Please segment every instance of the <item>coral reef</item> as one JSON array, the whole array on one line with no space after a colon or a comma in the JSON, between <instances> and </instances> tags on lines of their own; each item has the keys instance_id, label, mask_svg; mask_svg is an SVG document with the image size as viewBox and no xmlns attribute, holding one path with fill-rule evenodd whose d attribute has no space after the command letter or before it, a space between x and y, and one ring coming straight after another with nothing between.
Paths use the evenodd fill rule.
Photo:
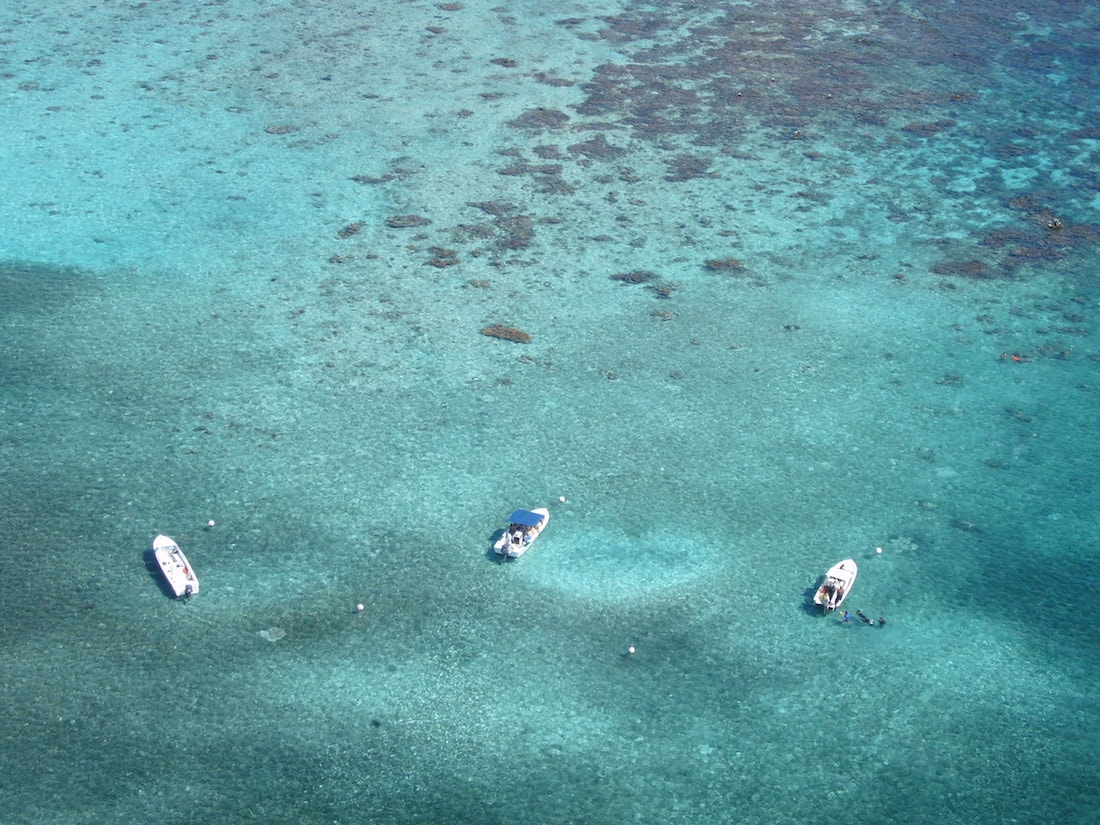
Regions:
<instances>
[{"instance_id":1,"label":"coral reef","mask_svg":"<svg viewBox=\"0 0 1100 825\"><path fill-rule=\"evenodd\" d=\"M560 174L563 167L559 164L552 164L532 165L523 161L519 161L502 168L499 173L506 176L519 176L527 174L547 174L551 175Z\"/></svg>"},{"instance_id":2,"label":"coral reef","mask_svg":"<svg viewBox=\"0 0 1100 825\"><path fill-rule=\"evenodd\" d=\"M484 328L480 332L484 335L518 343L529 343L532 339L532 335L515 327L497 323Z\"/></svg>"},{"instance_id":3,"label":"coral reef","mask_svg":"<svg viewBox=\"0 0 1100 825\"><path fill-rule=\"evenodd\" d=\"M570 121L569 116L557 110L541 108L537 108L525 112L518 117L508 122L509 126L519 129L534 131L546 129L559 129L565 127Z\"/></svg>"},{"instance_id":4,"label":"coral reef","mask_svg":"<svg viewBox=\"0 0 1100 825\"><path fill-rule=\"evenodd\" d=\"M1084 223L1067 224L1064 219L1042 204L1038 196L1029 192L1009 199L1006 205L1015 212L1021 213L1025 225L992 230L984 235L978 243L983 247L1004 252L1003 266L1009 270L1026 261L1059 261L1076 249L1100 243L1100 226Z\"/></svg>"},{"instance_id":5,"label":"coral reef","mask_svg":"<svg viewBox=\"0 0 1100 825\"><path fill-rule=\"evenodd\" d=\"M902 127L902 131L908 132L923 137L931 137L956 125L956 121L949 119L944 119L929 123L910 123Z\"/></svg>"},{"instance_id":6,"label":"coral reef","mask_svg":"<svg viewBox=\"0 0 1100 825\"><path fill-rule=\"evenodd\" d=\"M533 151L539 158L547 160L563 160L565 157L561 152L559 147L555 145L541 145L533 148Z\"/></svg>"},{"instance_id":7,"label":"coral reef","mask_svg":"<svg viewBox=\"0 0 1100 825\"><path fill-rule=\"evenodd\" d=\"M932 272L940 275L962 277L979 280L995 278L995 272L989 265L977 260L971 260L963 262L948 262L936 264L931 267Z\"/></svg>"},{"instance_id":8,"label":"coral reef","mask_svg":"<svg viewBox=\"0 0 1100 825\"><path fill-rule=\"evenodd\" d=\"M670 182L681 182L702 177L717 177L716 173L708 171L712 162L710 158L694 155L682 154L676 156L672 161L665 161L669 168L669 173L663 178Z\"/></svg>"},{"instance_id":9,"label":"coral reef","mask_svg":"<svg viewBox=\"0 0 1100 825\"><path fill-rule=\"evenodd\" d=\"M427 260L425 264L438 268L445 268L459 263L458 254L457 250L449 249L436 246L431 246L428 251L432 253L432 257Z\"/></svg>"},{"instance_id":10,"label":"coral reef","mask_svg":"<svg viewBox=\"0 0 1100 825\"><path fill-rule=\"evenodd\" d=\"M338 231L337 236L342 239L346 239L355 236L362 230L364 223L362 222L354 222L346 225Z\"/></svg>"},{"instance_id":11,"label":"coral reef","mask_svg":"<svg viewBox=\"0 0 1100 825\"><path fill-rule=\"evenodd\" d=\"M452 235L456 242L460 243L472 240L482 240L494 237L494 229L491 225L482 223L477 224L459 224L452 230Z\"/></svg>"},{"instance_id":12,"label":"coral reef","mask_svg":"<svg viewBox=\"0 0 1100 825\"><path fill-rule=\"evenodd\" d=\"M498 233L497 248L501 250L516 250L524 248L530 245L534 238L534 226L533 219L527 215L518 215L498 218L495 223Z\"/></svg>"},{"instance_id":13,"label":"coral reef","mask_svg":"<svg viewBox=\"0 0 1100 825\"><path fill-rule=\"evenodd\" d=\"M591 160L596 159L605 160L618 158L625 154L626 150L620 147L610 144L601 132L594 137L586 141L568 146L568 151L573 154L579 154Z\"/></svg>"},{"instance_id":14,"label":"coral reef","mask_svg":"<svg viewBox=\"0 0 1100 825\"><path fill-rule=\"evenodd\" d=\"M722 259L709 259L704 262L706 269L713 271L732 271L742 268L742 262L736 258L724 258Z\"/></svg>"},{"instance_id":15,"label":"coral reef","mask_svg":"<svg viewBox=\"0 0 1100 825\"><path fill-rule=\"evenodd\" d=\"M535 80L542 84L557 87L570 87L575 85L575 81L551 75L541 71L535 71L532 75Z\"/></svg>"},{"instance_id":16,"label":"coral reef","mask_svg":"<svg viewBox=\"0 0 1100 825\"><path fill-rule=\"evenodd\" d=\"M648 283L657 277L655 273L647 270L634 270L634 271L622 273L617 273L610 276L611 280L634 285Z\"/></svg>"},{"instance_id":17,"label":"coral reef","mask_svg":"<svg viewBox=\"0 0 1100 825\"><path fill-rule=\"evenodd\" d=\"M419 215L412 214L410 215L401 215L388 217L385 225L391 228L402 228L419 227L429 225L432 221Z\"/></svg>"},{"instance_id":18,"label":"coral reef","mask_svg":"<svg viewBox=\"0 0 1100 825\"><path fill-rule=\"evenodd\" d=\"M650 286L650 288L655 294L658 299L670 299L673 290L673 286L666 284L655 284Z\"/></svg>"},{"instance_id":19,"label":"coral reef","mask_svg":"<svg viewBox=\"0 0 1100 825\"><path fill-rule=\"evenodd\" d=\"M530 175L536 183L536 191L545 194L572 194L575 188L567 183L561 176L563 169L562 164L542 164L534 165L523 160L519 160L499 170L499 174L507 176L517 176Z\"/></svg>"}]
</instances>

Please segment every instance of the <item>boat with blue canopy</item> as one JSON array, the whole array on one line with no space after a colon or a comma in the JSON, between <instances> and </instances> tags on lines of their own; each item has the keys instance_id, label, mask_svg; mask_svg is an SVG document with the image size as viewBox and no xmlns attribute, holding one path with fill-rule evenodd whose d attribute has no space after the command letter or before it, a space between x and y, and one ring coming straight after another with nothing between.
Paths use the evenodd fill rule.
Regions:
<instances>
[{"instance_id":1,"label":"boat with blue canopy","mask_svg":"<svg viewBox=\"0 0 1100 825\"><path fill-rule=\"evenodd\" d=\"M517 558L526 552L547 525L550 515L547 508L537 508L530 510L515 510L508 518L509 527L504 533L493 545L495 553L506 557Z\"/></svg>"}]
</instances>

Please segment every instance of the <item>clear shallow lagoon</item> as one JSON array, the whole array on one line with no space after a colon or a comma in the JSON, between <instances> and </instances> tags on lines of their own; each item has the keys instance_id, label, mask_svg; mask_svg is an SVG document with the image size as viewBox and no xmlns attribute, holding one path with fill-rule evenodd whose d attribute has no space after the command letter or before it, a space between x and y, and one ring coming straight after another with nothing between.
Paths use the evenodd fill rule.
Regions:
<instances>
[{"instance_id":1,"label":"clear shallow lagoon","mask_svg":"<svg viewBox=\"0 0 1100 825\"><path fill-rule=\"evenodd\" d=\"M0 14L0 158L6 171L0 261L0 609L0 820L13 823L158 822L794 823L814 819L924 823L1093 822L1097 810L1100 658L1096 630L1100 257L1096 10L1086 4L702 4L234 2L34 5L17 0ZM845 556L861 564L849 607L889 619L883 628L813 614L804 602L823 570ZM177 537L200 575L203 591L189 603L169 601L142 559L158 531ZM552 524L529 555L503 566L489 556L491 536L514 506L551 506ZM493 323L530 334L526 345L478 334Z\"/></svg>"}]
</instances>

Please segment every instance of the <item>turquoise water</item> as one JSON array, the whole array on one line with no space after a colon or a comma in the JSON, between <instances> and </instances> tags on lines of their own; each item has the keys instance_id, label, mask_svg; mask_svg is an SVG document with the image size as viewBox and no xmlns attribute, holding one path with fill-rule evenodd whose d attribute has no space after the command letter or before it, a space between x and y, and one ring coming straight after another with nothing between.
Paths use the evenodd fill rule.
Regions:
<instances>
[{"instance_id":1,"label":"turquoise water","mask_svg":"<svg viewBox=\"0 0 1100 825\"><path fill-rule=\"evenodd\" d=\"M885 3L280 2L14 3L0 11L0 158L6 171L0 243L0 609L0 821L15 823L789 823L811 821L942 823L1092 823L1098 804L1100 646L1097 642L1100 226L1096 8L1087 4ZM807 593L832 563L851 556L861 569L847 607L888 619L882 628L809 611ZM179 540L203 583L190 602L169 600L143 559L158 532ZM551 525L523 559L501 565L488 548L512 508L550 506ZM528 332L528 344L478 334L494 323Z\"/></svg>"}]
</instances>

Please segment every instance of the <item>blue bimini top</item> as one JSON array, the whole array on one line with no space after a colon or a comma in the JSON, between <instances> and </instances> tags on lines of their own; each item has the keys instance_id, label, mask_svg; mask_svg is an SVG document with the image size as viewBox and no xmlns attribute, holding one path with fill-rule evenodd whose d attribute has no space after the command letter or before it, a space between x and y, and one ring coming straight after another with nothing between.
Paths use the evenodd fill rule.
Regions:
<instances>
[{"instance_id":1,"label":"blue bimini top","mask_svg":"<svg viewBox=\"0 0 1100 825\"><path fill-rule=\"evenodd\" d=\"M509 523L529 527L537 526L542 521L543 516L527 510L515 510L509 518Z\"/></svg>"}]
</instances>

